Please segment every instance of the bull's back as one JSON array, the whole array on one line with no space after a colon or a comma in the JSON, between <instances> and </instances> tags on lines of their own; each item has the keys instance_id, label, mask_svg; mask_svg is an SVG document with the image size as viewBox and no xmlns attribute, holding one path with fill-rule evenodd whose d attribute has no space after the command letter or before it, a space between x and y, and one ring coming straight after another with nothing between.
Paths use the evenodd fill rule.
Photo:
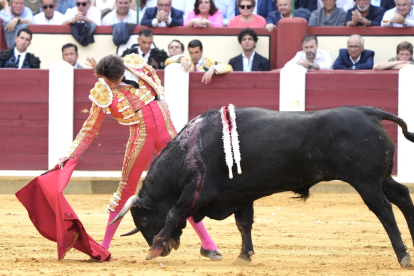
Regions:
<instances>
[{"instance_id":1,"label":"bull's back","mask_svg":"<svg viewBox=\"0 0 414 276\"><path fill-rule=\"evenodd\" d=\"M255 196L259 197L281 191L298 191L309 188L318 182L338 179L348 182L352 182L356 175L363 177L372 177L379 171L390 173L394 148L389 136L375 117L366 115L363 108L342 107L335 109L311 112L280 112L256 108L244 108L236 109L236 120L240 144L242 175L238 175L234 169L234 179L229 179L223 150L221 121L213 128L209 125L207 134L199 136L207 138L202 141L207 167L207 180L220 182L212 185L218 185L230 194L233 190L250 192L245 197Z\"/></svg>"}]
</instances>

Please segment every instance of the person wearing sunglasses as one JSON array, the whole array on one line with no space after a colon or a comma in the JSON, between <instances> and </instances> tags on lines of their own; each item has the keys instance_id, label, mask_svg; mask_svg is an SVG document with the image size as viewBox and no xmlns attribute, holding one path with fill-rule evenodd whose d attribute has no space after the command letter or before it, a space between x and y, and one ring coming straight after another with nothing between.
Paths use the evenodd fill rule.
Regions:
<instances>
[{"instance_id":1,"label":"person wearing sunglasses","mask_svg":"<svg viewBox=\"0 0 414 276\"><path fill-rule=\"evenodd\" d=\"M255 8L256 4L256 0L237 0L238 6L239 12L240 10L240 15L235 16L233 19L231 19L228 26L231 27L240 27L247 28L264 27L266 24L266 20L262 16L255 14L253 14L253 9Z\"/></svg>"},{"instance_id":2,"label":"person wearing sunglasses","mask_svg":"<svg viewBox=\"0 0 414 276\"><path fill-rule=\"evenodd\" d=\"M64 22L64 17L61 13L56 11L57 6L58 6L55 0L42 0L41 5L43 12L40 13L34 16L34 24L39 25L60 25Z\"/></svg>"},{"instance_id":3,"label":"person wearing sunglasses","mask_svg":"<svg viewBox=\"0 0 414 276\"><path fill-rule=\"evenodd\" d=\"M94 23L99 26L100 24L101 26L101 13L100 9L91 5L91 0L76 0L76 7L67 10L66 14L64 15L65 19L66 20L62 23L63 25L79 23Z\"/></svg>"},{"instance_id":4,"label":"person wearing sunglasses","mask_svg":"<svg viewBox=\"0 0 414 276\"><path fill-rule=\"evenodd\" d=\"M194 6L194 10L188 12L187 17L184 22L184 26L200 28L209 27L223 27L223 23L221 11L216 7L213 0L196 0Z\"/></svg>"}]
</instances>

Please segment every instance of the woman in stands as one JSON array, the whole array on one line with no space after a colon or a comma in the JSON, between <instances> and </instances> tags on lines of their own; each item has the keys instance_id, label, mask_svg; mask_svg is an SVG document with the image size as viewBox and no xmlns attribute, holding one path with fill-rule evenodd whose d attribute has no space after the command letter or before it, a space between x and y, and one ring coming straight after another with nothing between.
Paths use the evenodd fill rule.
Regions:
<instances>
[{"instance_id":1,"label":"woman in stands","mask_svg":"<svg viewBox=\"0 0 414 276\"><path fill-rule=\"evenodd\" d=\"M213 0L196 0L194 6L194 10L188 12L188 15L184 22L184 26L201 28L206 27L223 27L222 15L219 9L215 5Z\"/></svg>"},{"instance_id":2,"label":"woman in stands","mask_svg":"<svg viewBox=\"0 0 414 276\"><path fill-rule=\"evenodd\" d=\"M254 10L256 4L256 0L237 0L237 6L241 14L237 16L230 20L228 27L240 27L247 28L264 27L266 24L266 19L259 15L253 14L253 10Z\"/></svg>"},{"instance_id":3,"label":"woman in stands","mask_svg":"<svg viewBox=\"0 0 414 276\"><path fill-rule=\"evenodd\" d=\"M176 135L176 131L172 123L167 105L160 100L164 99L164 90L154 69L146 63L140 55L131 54L121 58L115 55L109 55L104 57L94 66L96 75L102 76L90 92L90 98L92 105L89 116L73 143L66 157L60 158L58 165L62 166L67 160L80 157L83 152L88 148L99 129L106 114L111 114L120 124L129 126L130 134L126 149L119 186L106 209L109 214L108 224L114 219L129 198L135 194L142 173L149 162L155 149L159 153L166 144ZM188 220L196 231L202 241L200 254L213 260L221 260L221 254L217 251L217 247L208 234L202 222L196 223L191 216ZM108 250L111 242L119 223L107 225L105 235L101 245Z\"/></svg>"}]
</instances>

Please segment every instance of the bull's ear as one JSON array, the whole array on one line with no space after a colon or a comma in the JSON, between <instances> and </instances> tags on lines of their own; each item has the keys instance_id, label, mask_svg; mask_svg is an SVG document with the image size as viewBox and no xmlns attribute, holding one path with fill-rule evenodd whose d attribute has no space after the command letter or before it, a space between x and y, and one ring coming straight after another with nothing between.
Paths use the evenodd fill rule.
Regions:
<instances>
[{"instance_id":1,"label":"bull's ear","mask_svg":"<svg viewBox=\"0 0 414 276\"><path fill-rule=\"evenodd\" d=\"M149 211L153 209L154 203L151 199L147 198L141 198L135 202L135 206L136 204L138 208L149 210Z\"/></svg>"}]
</instances>

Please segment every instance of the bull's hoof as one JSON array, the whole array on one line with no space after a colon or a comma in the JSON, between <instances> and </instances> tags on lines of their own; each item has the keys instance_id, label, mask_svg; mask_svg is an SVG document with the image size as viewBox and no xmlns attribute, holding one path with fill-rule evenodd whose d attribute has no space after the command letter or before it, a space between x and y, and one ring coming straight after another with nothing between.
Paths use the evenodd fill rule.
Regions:
<instances>
[{"instance_id":1,"label":"bull's hoof","mask_svg":"<svg viewBox=\"0 0 414 276\"><path fill-rule=\"evenodd\" d=\"M164 248L162 253L161 254L162 257L168 256L172 250L173 249L177 250L179 247L180 243L180 239L178 238L170 238L166 244L166 246Z\"/></svg>"},{"instance_id":2,"label":"bull's hoof","mask_svg":"<svg viewBox=\"0 0 414 276\"><path fill-rule=\"evenodd\" d=\"M410 255L407 253L400 262L401 267L403 268L407 268L409 266L410 262Z\"/></svg>"},{"instance_id":3,"label":"bull's hoof","mask_svg":"<svg viewBox=\"0 0 414 276\"><path fill-rule=\"evenodd\" d=\"M232 265L239 266L245 266L250 264L252 260L251 260L250 256L254 254L253 252L251 255L249 251L249 254L240 254L235 261L233 261Z\"/></svg>"},{"instance_id":4,"label":"bull's hoof","mask_svg":"<svg viewBox=\"0 0 414 276\"><path fill-rule=\"evenodd\" d=\"M159 256L163 253L164 248L156 248L154 249L150 249L146 257L146 260L150 260L155 258Z\"/></svg>"},{"instance_id":5,"label":"bull's hoof","mask_svg":"<svg viewBox=\"0 0 414 276\"><path fill-rule=\"evenodd\" d=\"M221 255L218 251L214 250L208 250L204 249L201 245L200 252L200 254L203 256L208 258L214 261L221 261L222 259Z\"/></svg>"}]
</instances>

